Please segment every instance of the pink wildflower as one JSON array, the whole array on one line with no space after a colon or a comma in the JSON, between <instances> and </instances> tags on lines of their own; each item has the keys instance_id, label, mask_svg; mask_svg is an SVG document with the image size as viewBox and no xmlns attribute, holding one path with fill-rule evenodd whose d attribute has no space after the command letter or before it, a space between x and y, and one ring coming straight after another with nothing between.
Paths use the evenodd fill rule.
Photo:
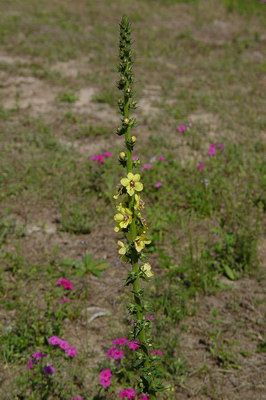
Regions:
<instances>
[{"instance_id":1,"label":"pink wildflower","mask_svg":"<svg viewBox=\"0 0 266 400\"><path fill-rule=\"evenodd\" d=\"M62 350L67 351L70 347L69 343L65 340L61 339L59 344L58 345Z\"/></svg>"},{"instance_id":2,"label":"pink wildflower","mask_svg":"<svg viewBox=\"0 0 266 400\"><path fill-rule=\"evenodd\" d=\"M56 372L55 368L51 365L46 365L48 366L44 366L43 371L45 375L52 375Z\"/></svg>"},{"instance_id":3,"label":"pink wildflower","mask_svg":"<svg viewBox=\"0 0 266 400\"><path fill-rule=\"evenodd\" d=\"M29 359L27 363L27 369L31 370L32 369L33 369L35 363L36 365L36 362L31 359Z\"/></svg>"},{"instance_id":4,"label":"pink wildflower","mask_svg":"<svg viewBox=\"0 0 266 400\"><path fill-rule=\"evenodd\" d=\"M108 388L111 384L111 381L112 373L110 369L105 369L101 371L100 374L99 378L101 386L103 386L104 389Z\"/></svg>"},{"instance_id":5,"label":"pink wildflower","mask_svg":"<svg viewBox=\"0 0 266 400\"><path fill-rule=\"evenodd\" d=\"M76 357L77 353L77 349L74 347L68 346L70 347L66 349L65 352L68 356L72 358Z\"/></svg>"},{"instance_id":6,"label":"pink wildflower","mask_svg":"<svg viewBox=\"0 0 266 400\"><path fill-rule=\"evenodd\" d=\"M154 321L155 319L154 315L152 314L148 314L146 317L147 320L150 321Z\"/></svg>"},{"instance_id":7,"label":"pink wildflower","mask_svg":"<svg viewBox=\"0 0 266 400\"><path fill-rule=\"evenodd\" d=\"M131 341L128 341L127 345L130 350L135 351L139 349L140 347L139 343L135 340Z\"/></svg>"},{"instance_id":8,"label":"pink wildflower","mask_svg":"<svg viewBox=\"0 0 266 400\"><path fill-rule=\"evenodd\" d=\"M116 345L121 346L126 345L128 343L128 339L123 337L119 338L118 338L112 341L112 344L116 346Z\"/></svg>"},{"instance_id":9,"label":"pink wildflower","mask_svg":"<svg viewBox=\"0 0 266 400\"><path fill-rule=\"evenodd\" d=\"M178 125L178 129L177 127L179 133L184 134L186 132L187 128L186 124L182 123Z\"/></svg>"},{"instance_id":10,"label":"pink wildflower","mask_svg":"<svg viewBox=\"0 0 266 400\"><path fill-rule=\"evenodd\" d=\"M32 358L36 360L39 360L45 357L47 357L47 354L45 354L41 352L36 352L32 354Z\"/></svg>"},{"instance_id":11,"label":"pink wildflower","mask_svg":"<svg viewBox=\"0 0 266 400\"><path fill-rule=\"evenodd\" d=\"M122 350L117 349L116 347L114 347L110 348L107 352L107 356L112 359L116 360L120 360L120 359L124 358L124 351Z\"/></svg>"},{"instance_id":12,"label":"pink wildflower","mask_svg":"<svg viewBox=\"0 0 266 400\"><path fill-rule=\"evenodd\" d=\"M99 154L95 155L90 158L92 161L96 161L97 163L101 165L104 164L105 158L103 154Z\"/></svg>"},{"instance_id":13,"label":"pink wildflower","mask_svg":"<svg viewBox=\"0 0 266 400\"><path fill-rule=\"evenodd\" d=\"M159 182L156 182L154 186L156 189L160 189L162 186L163 185L161 181L157 181Z\"/></svg>"},{"instance_id":14,"label":"pink wildflower","mask_svg":"<svg viewBox=\"0 0 266 400\"><path fill-rule=\"evenodd\" d=\"M217 146L220 151L223 151L224 149L224 145L222 143L218 143Z\"/></svg>"},{"instance_id":15,"label":"pink wildflower","mask_svg":"<svg viewBox=\"0 0 266 400\"><path fill-rule=\"evenodd\" d=\"M132 388L126 388L128 389L124 389L120 391L118 395L120 399L134 400L134 399L136 395L136 391Z\"/></svg>"},{"instance_id":16,"label":"pink wildflower","mask_svg":"<svg viewBox=\"0 0 266 400\"><path fill-rule=\"evenodd\" d=\"M84 400L84 398L83 397L78 395L79 396L75 396L70 400Z\"/></svg>"},{"instance_id":17,"label":"pink wildflower","mask_svg":"<svg viewBox=\"0 0 266 400\"><path fill-rule=\"evenodd\" d=\"M153 168L152 164L148 163L147 163L143 165L143 170L151 170Z\"/></svg>"},{"instance_id":18,"label":"pink wildflower","mask_svg":"<svg viewBox=\"0 0 266 400\"><path fill-rule=\"evenodd\" d=\"M215 144L211 143L213 144L210 144L208 152L208 154L211 158L212 157L216 155L216 148Z\"/></svg>"},{"instance_id":19,"label":"pink wildflower","mask_svg":"<svg viewBox=\"0 0 266 400\"><path fill-rule=\"evenodd\" d=\"M108 151L107 151L102 154L104 158L108 158L107 159L111 157L112 155L112 153Z\"/></svg>"},{"instance_id":20,"label":"pink wildflower","mask_svg":"<svg viewBox=\"0 0 266 400\"><path fill-rule=\"evenodd\" d=\"M57 286L61 286L66 290L73 290L74 286L72 282L66 278L62 277L58 279L56 284Z\"/></svg>"},{"instance_id":21,"label":"pink wildflower","mask_svg":"<svg viewBox=\"0 0 266 400\"><path fill-rule=\"evenodd\" d=\"M197 170L201 172L205 169L205 163L203 162L199 162L197 165Z\"/></svg>"},{"instance_id":22,"label":"pink wildflower","mask_svg":"<svg viewBox=\"0 0 266 400\"><path fill-rule=\"evenodd\" d=\"M139 400L149 400L150 399L148 395L144 394L140 394L142 395L139 397Z\"/></svg>"},{"instance_id":23,"label":"pink wildflower","mask_svg":"<svg viewBox=\"0 0 266 400\"><path fill-rule=\"evenodd\" d=\"M138 160L138 156L137 155L133 155L132 158L133 161L137 161Z\"/></svg>"},{"instance_id":24,"label":"pink wildflower","mask_svg":"<svg viewBox=\"0 0 266 400\"><path fill-rule=\"evenodd\" d=\"M159 156L159 161L164 161L167 159L162 155Z\"/></svg>"},{"instance_id":25,"label":"pink wildflower","mask_svg":"<svg viewBox=\"0 0 266 400\"><path fill-rule=\"evenodd\" d=\"M48 343L51 345L55 346L59 346L61 343L62 341L63 340L56 336L52 336L48 339Z\"/></svg>"}]
</instances>

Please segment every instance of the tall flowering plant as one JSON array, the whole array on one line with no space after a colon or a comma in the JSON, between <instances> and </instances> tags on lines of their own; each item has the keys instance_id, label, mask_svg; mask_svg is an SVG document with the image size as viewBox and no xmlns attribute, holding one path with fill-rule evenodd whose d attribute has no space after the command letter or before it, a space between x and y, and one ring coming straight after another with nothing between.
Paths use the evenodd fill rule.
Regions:
<instances>
[{"instance_id":1,"label":"tall flowering plant","mask_svg":"<svg viewBox=\"0 0 266 400\"><path fill-rule=\"evenodd\" d=\"M144 204L141 196L144 187L140 175L137 171L139 160L134 158L132 153L136 142L136 137L131 133L136 124L136 120L132 116L132 112L136 107L136 103L133 98L133 66L131 44L131 27L127 17L123 17L120 25L119 68L120 77L118 87L122 94L121 98L118 102L119 109L121 116L121 124L116 133L125 139L125 148L119 155L119 162L125 170L125 175L121 178L118 190L114 197L116 201L115 226L114 230L122 237L118 241L118 252L124 262L130 265L130 268L126 283L132 290L132 302L128 307L132 322L132 328L128 338L119 338L114 340L111 347L107 352L107 356L112 362L111 368L106 368L101 371L99 380L104 392L104 398L112 398L147 400L155 399L156 393L161 389L157 364L160 353L153 348L150 335L151 331L151 318L148 313L148 307L144 299L143 281L148 281L153 275L151 265L147 262L144 253L145 247L151 243L147 235L148 227L142 215Z\"/></svg>"}]
</instances>

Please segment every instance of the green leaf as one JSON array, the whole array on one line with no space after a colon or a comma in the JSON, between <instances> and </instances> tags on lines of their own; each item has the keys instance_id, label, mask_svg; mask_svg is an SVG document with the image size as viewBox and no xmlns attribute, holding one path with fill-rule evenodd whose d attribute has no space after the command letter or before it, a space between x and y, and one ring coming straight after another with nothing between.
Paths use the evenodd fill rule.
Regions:
<instances>
[{"instance_id":1,"label":"green leaf","mask_svg":"<svg viewBox=\"0 0 266 400\"><path fill-rule=\"evenodd\" d=\"M231 280L236 280L237 278L234 272L233 271L228 265L224 265L223 268L224 266L224 272L227 277Z\"/></svg>"}]
</instances>

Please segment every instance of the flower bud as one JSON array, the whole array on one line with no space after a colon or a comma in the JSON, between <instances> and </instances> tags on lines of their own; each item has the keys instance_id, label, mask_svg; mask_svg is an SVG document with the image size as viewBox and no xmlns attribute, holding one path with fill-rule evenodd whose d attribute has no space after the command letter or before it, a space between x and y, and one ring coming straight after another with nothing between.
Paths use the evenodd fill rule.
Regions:
<instances>
[{"instance_id":1,"label":"flower bud","mask_svg":"<svg viewBox=\"0 0 266 400\"><path fill-rule=\"evenodd\" d=\"M124 124L128 125L130 121L129 120L128 118L124 118Z\"/></svg>"},{"instance_id":2,"label":"flower bud","mask_svg":"<svg viewBox=\"0 0 266 400\"><path fill-rule=\"evenodd\" d=\"M120 152L119 154L119 158L122 160L124 160L126 156L125 152Z\"/></svg>"},{"instance_id":3,"label":"flower bud","mask_svg":"<svg viewBox=\"0 0 266 400\"><path fill-rule=\"evenodd\" d=\"M132 136L131 138L131 142L134 143L135 143L137 139L136 136Z\"/></svg>"}]
</instances>

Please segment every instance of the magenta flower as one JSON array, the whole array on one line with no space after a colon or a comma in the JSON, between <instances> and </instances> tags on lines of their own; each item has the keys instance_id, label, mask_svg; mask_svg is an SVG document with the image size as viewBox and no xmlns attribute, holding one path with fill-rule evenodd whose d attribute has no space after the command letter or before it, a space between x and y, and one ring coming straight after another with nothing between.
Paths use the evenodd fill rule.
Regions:
<instances>
[{"instance_id":1,"label":"magenta flower","mask_svg":"<svg viewBox=\"0 0 266 400\"><path fill-rule=\"evenodd\" d=\"M76 357L77 353L77 349L75 347L71 347L71 346L65 350L65 352L68 356L72 358Z\"/></svg>"},{"instance_id":2,"label":"magenta flower","mask_svg":"<svg viewBox=\"0 0 266 400\"><path fill-rule=\"evenodd\" d=\"M128 389L124 389L119 392L118 397L121 399L134 400L134 399L136 395L136 391L132 388L126 388Z\"/></svg>"},{"instance_id":3,"label":"magenta flower","mask_svg":"<svg viewBox=\"0 0 266 400\"><path fill-rule=\"evenodd\" d=\"M159 182L156 182L154 186L156 189L160 189L162 186L163 185L161 181L157 181Z\"/></svg>"},{"instance_id":4,"label":"magenta flower","mask_svg":"<svg viewBox=\"0 0 266 400\"><path fill-rule=\"evenodd\" d=\"M213 144L210 144L208 152L208 154L211 158L212 157L216 155L216 148L215 144L211 143Z\"/></svg>"},{"instance_id":5,"label":"magenta flower","mask_svg":"<svg viewBox=\"0 0 266 400\"><path fill-rule=\"evenodd\" d=\"M108 151L107 151L102 154L104 158L108 158L107 159L111 157L112 155L112 153Z\"/></svg>"},{"instance_id":6,"label":"magenta flower","mask_svg":"<svg viewBox=\"0 0 266 400\"><path fill-rule=\"evenodd\" d=\"M130 350L135 351L139 349L140 347L139 343L137 342L139 341L134 340L132 341L128 341L127 345Z\"/></svg>"},{"instance_id":7,"label":"magenta flower","mask_svg":"<svg viewBox=\"0 0 266 400\"><path fill-rule=\"evenodd\" d=\"M36 360L39 360L45 357L47 357L47 354L45 354L41 352L36 352L32 354L32 358Z\"/></svg>"},{"instance_id":8,"label":"magenta flower","mask_svg":"<svg viewBox=\"0 0 266 400\"><path fill-rule=\"evenodd\" d=\"M179 133L184 134L186 132L187 128L187 126L183 123L182 123L178 125L178 129L177 127Z\"/></svg>"},{"instance_id":9,"label":"magenta flower","mask_svg":"<svg viewBox=\"0 0 266 400\"><path fill-rule=\"evenodd\" d=\"M99 154L95 155L90 158L92 161L96 161L97 163L101 165L104 164L105 158L103 154Z\"/></svg>"},{"instance_id":10,"label":"magenta flower","mask_svg":"<svg viewBox=\"0 0 266 400\"><path fill-rule=\"evenodd\" d=\"M45 375L53 375L56 371L56 369L51 365L46 365L48 366L44 366L43 371Z\"/></svg>"},{"instance_id":11,"label":"magenta flower","mask_svg":"<svg viewBox=\"0 0 266 400\"><path fill-rule=\"evenodd\" d=\"M159 156L159 161L164 161L167 159L162 155Z\"/></svg>"},{"instance_id":12,"label":"magenta flower","mask_svg":"<svg viewBox=\"0 0 266 400\"><path fill-rule=\"evenodd\" d=\"M62 341L63 340L56 336L52 336L48 339L48 343L51 345L55 346L59 346L61 343Z\"/></svg>"},{"instance_id":13,"label":"magenta flower","mask_svg":"<svg viewBox=\"0 0 266 400\"><path fill-rule=\"evenodd\" d=\"M149 400L150 399L148 395L144 394L140 394L142 395L139 397L139 400Z\"/></svg>"},{"instance_id":14,"label":"magenta flower","mask_svg":"<svg viewBox=\"0 0 266 400\"><path fill-rule=\"evenodd\" d=\"M62 277L58 279L56 285L59 286L63 287L66 290L73 290L74 286L72 282L66 278Z\"/></svg>"},{"instance_id":15,"label":"magenta flower","mask_svg":"<svg viewBox=\"0 0 266 400\"><path fill-rule=\"evenodd\" d=\"M116 347L114 347L110 348L107 352L107 356L112 359L116 360L120 360L120 359L124 358L124 351L122 350L117 349Z\"/></svg>"},{"instance_id":16,"label":"magenta flower","mask_svg":"<svg viewBox=\"0 0 266 400\"><path fill-rule=\"evenodd\" d=\"M197 165L197 170L201 172L204 171L205 167L205 163L203 162L199 162Z\"/></svg>"},{"instance_id":17,"label":"magenta flower","mask_svg":"<svg viewBox=\"0 0 266 400\"><path fill-rule=\"evenodd\" d=\"M224 149L224 145L222 143L218 143L217 146L220 151L223 151Z\"/></svg>"},{"instance_id":18,"label":"magenta flower","mask_svg":"<svg viewBox=\"0 0 266 400\"><path fill-rule=\"evenodd\" d=\"M32 370L30 369L34 369L33 368L36 363L34 359L34 361L31 359L29 359L27 363L27 369Z\"/></svg>"},{"instance_id":19,"label":"magenta flower","mask_svg":"<svg viewBox=\"0 0 266 400\"><path fill-rule=\"evenodd\" d=\"M112 344L116 346L116 345L121 346L123 346L127 344L128 343L128 339L123 337L119 338L118 338L112 341Z\"/></svg>"},{"instance_id":20,"label":"magenta flower","mask_svg":"<svg viewBox=\"0 0 266 400\"><path fill-rule=\"evenodd\" d=\"M143 170L151 170L153 168L152 164L148 163L147 163L143 165Z\"/></svg>"},{"instance_id":21,"label":"magenta flower","mask_svg":"<svg viewBox=\"0 0 266 400\"><path fill-rule=\"evenodd\" d=\"M152 314L148 314L146 317L147 320L150 321L154 321L155 319L154 315Z\"/></svg>"},{"instance_id":22,"label":"magenta flower","mask_svg":"<svg viewBox=\"0 0 266 400\"><path fill-rule=\"evenodd\" d=\"M105 389L107 389L111 384L112 371L109 369L105 369L100 372L99 381L100 379L100 385Z\"/></svg>"},{"instance_id":23,"label":"magenta flower","mask_svg":"<svg viewBox=\"0 0 266 400\"><path fill-rule=\"evenodd\" d=\"M69 357L73 358L77 355L77 351L75 347L71 346L67 341L60 338L56 336L53 336L48 339L48 343L51 345L55 346L59 346Z\"/></svg>"},{"instance_id":24,"label":"magenta flower","mask_svg":"<svg viewBox=\"0 0 266 400\"><path fill-rule=\"evenodd\" d=\"M69 343L65 340L61 339L59 344L58 345L62 350L67 351L70 347Z\"/></svg>"}]
</instances>

